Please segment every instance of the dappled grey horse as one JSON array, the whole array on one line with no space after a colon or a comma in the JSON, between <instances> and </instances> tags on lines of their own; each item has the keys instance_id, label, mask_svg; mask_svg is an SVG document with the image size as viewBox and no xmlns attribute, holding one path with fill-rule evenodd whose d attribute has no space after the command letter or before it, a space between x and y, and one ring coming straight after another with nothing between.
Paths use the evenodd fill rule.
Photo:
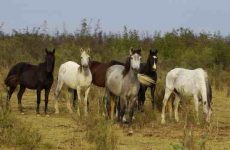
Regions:
<instances>
[{"instance_id":1,"label":"dappled grey horse","mask_svg":"<svg viewBox=\"0 0 230 150\"><path fill-rule=\"evenodd\" d=\"M138 97L138 93L140 86L140 84L137 78L137 74L140 67L141 55L141 49L135 49L131 48L130 53L125 64L125 66L121 65L114 65L108 68L107 72L106 73L106 84L105 82L106 89L106 93L108 97L110 104L110 108L111 108L108 112L112 120L113 120L114 116L114 110L116 105L114 104L118 103L118 99L115 97L119 96L120 97L119 104L120 108L118 112L118 121L122 121L124 114L128 114L127 118L127 122L131 123L133 114L134 112L135 105L137 104Z\"/></svg>"},{"instance_id":2,"label":"dappled grey horse","mask_svg":"<svg viewBox=\"0 0 230 150\"><path fill-rule=\"evenodd\" d=\"M199 122L199 112L198 114L199 101L201 101L203 105L203 110L206 115L206 121L209 122L210 120L211 115L212 111L211 108L212 92L210 83L209 83L207 74L204 70L200 68L193 70L186 69L180 68L176 68L167 73L166 80L165 94L164 97L162 111L162 118L161 123L164 124L165 122L165 107L168 100L171 94L174 93L175 95L175 99L174 103L175 107L174 108L175 116L175 120L179 122L178 111L178 107L179 103L182 98L182 96L193 96L195 107L195 109L197 114L198 124Z\"/></svg>"}]
</instances>

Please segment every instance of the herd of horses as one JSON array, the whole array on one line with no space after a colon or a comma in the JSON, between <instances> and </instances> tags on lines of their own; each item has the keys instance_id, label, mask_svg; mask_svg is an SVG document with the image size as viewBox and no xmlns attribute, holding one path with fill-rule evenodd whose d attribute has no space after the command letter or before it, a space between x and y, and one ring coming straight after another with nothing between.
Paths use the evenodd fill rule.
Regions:
<instances>
[{"instance_id":1,"label":"herd of horses","mask_svg":"<svg viewBox=\"0 0 230 150\"><path fill-rule=\"evenodd\" d=\"M70 89L73 99L73 108L76 108L78 116L80 113L79 105L82 101L81 94L84 90L84 114L88 115L88 95L90 91L90 86L93 84L99 87L105 87L105 101L103 106L107 111L107 115L113 120L116 112L119 123L120 122L124 122L131 123L134 116L134 112L138 110L143 111L143 107L145 100L145 93L147 88L151 88L152 104L153 108L155 107L154 96L157 80L157 62L158 58L157 54L158 50L149 50L149 54L146 63L141 63L141 48L131 48L126 60L124 63L118 61L112 60L106 63L90 60L90 48L84 49L80 48L81 58L79 64L73 61L69 61L62 64L59 68L57 86L55 92L55 113L59 114L58 102L59 94L64 84ZM203 104L203 111L206 115L206 121L209 122L212 112L211 104L212 102L212 93L211 86L209 82L207 74L204 70L200 68L192 70L180 68L176 68L168 72L166 78L165 93L163 101L161 124L165 124L165 107L170 96L170 95L175 94L174 106L175 120L179 122L178 111L178 105L184 95L193 96L197 118L199 118L198 113L199 103ZM55 48L51 51L45 50L46 54L45 61L37 65L33 65L28 63L22 62L18 63L11 68L5 80L5 84L7 87L7 98L6 107L8 108L11 97L17 86L20 86L18 94L17 93L19 111L23 113L23 109L21 101L26 88L36 90L37 92L37 104L36 111L38 115L40 113L39 109L41 98L41 91L45 89L45 114L47 114L48 100L51 87L54 79L53 75L55 64ZM145 85L137 76L141 74L155 81ZM71 97L67 97L67 107L70 113L73 113L72 106L70 102Z\"/></svg>"}]
</instances>

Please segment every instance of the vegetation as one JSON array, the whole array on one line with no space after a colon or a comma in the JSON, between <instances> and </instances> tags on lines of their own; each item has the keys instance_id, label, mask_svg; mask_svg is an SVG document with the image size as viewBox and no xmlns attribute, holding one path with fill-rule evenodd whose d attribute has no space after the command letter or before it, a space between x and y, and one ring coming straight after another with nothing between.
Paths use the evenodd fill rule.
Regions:
<instances>
[{"instance_id":1,"label":"vegetation","mask_svg":"<svg viewBox=\"0 0 230 150\"><path fill-rule=\"evenodd\" d=\"M162 34L156 31L153 35L149 34L144 34L136 30L129 30L125 25L122 33L109 33L103 32L99 22L95 25L94 29L86 19L82 19L81 28L74 33L67 33L65 29L62 33L58 31L53 35L47 34L45 24L44 29L36 28L19 31L14 30L12 34L6 34L0 29L0 80L4 79L9 68L17 62L24 61L35 63L42 62L45 48L56 48L56 53L55 78L59 65L68 60L79 61L79 47L89 47L93 50L91 55L93 60L108 61L112 59L124 61L128 53L129 47L141 47L143 50L143 62L147 57L149 49L154 48L158 49L159 53L158 76L157 87L155 95L157 102L157 107L161 109L161 102L164 92L164 82L166 73L170 70L176 67L193 68L201 67L208 71L216 95L216 91L221 93L218 98L213 98L221 102L219 105L215 105L217 113L215 117L217 123L219 118L222 122L220 123L221 129L219 129L214 124L210 125L216 133L208 132L211 136L199 136L200 128L195 125L194 112L185 113L181 110L183 116L179 118L185 118L184 114L187 114L191 122L187 128L184 128L184 135L181 135L182 131L184 125L179 123L175 125L171 119L170 125L163 127L159 123L160 115L158 111L153 111L150 107L151 105L146 104L144 113L137 113L135 117L133 128L139 134L134 135L138 142L143 142L138 146L136 142L130 144L143 148L149 149L149 147L142 147L143 143L145 142L149 145L158 146L156 143L150 143L156 139L163 143L163 148L168 149L183 149L186 144L198 146L202 149L208 145L215 146L215 143L208 143L207 139L216 138L220 138L219 131L223 134L227 130L226 119L227 115L221 113L220 108L227 111L227 103L223 96L223 92L230 97L230 36L223 37L218 32L213 34L207 33L194 33L191 29L181 28ZM43 145L41 149L56 149L65 149L67 144L73 146L68 149L74 149L76 145L85 148L84 140L98 149L114 149L126 147L126 141L130 142L130 136L126 139L119 127L95 113L84 119L79 117L73 122L67 113L63 116L52 117L48 120L43 118L21 117L22 120L30 122L41 128L38 132L27 125L18 118L12 113L4 110L3 105L0 105L0 143L4 143L6 147L11 146L23 149L36 149L41 141L40 131L43 134L51 133L48 138L44 137ZM98 90L94 86L90 93L90 99L93 99L95 104L90 103L90 108L96 112L98 107L96 103L101 92L94 92ZM70 133L75 132L69 141L68 136ZM202 131L205 131L203 122L200 126ZM47 126L43 127L40 122L46 122ZM183 140L179 142L174 141L178 137ZM173 142L170 146L167 138L171 139ZM4 91L4 86L0 84L0 90ZM150 137L146 141L143 140L143 136ZM68 134L63 134L66 129L68 127ZM222 139L226 141L228 136L223 136ZM25 96L25 101L32 99ZM147 99L151 96L148 91ZM61 143L62 138L67 141ZM52 93L50 99L54 98ZM190 128L191 124L195 128ZM72 131L72 127L77 130ZM2 104L2 98L0 102Z\"/></svg>"},{"instance_id":2,"label":"vegetation","mask_svg":"<svg viewBox=\"0 0 230 150\"><path fill-rule=\"evenodd\" d=\"M209 74L214 78L212 80L215 84L216 88L221 90L222 84L229 85L230 83L230 77L228 72L230 69L230 36L225 37L221 36L218 32L213 34L207 33L194 33L191 29L181 28L162 34L156 31L152 37L151 34L143 34L136 30L129 30L125 25L122 33L109 33L103 32L99 21L95 26L92 32L93 28L87 20L83 19L81 24L81 28L74 33L67 33L65 28L62 34L58 30L53 36L46 33L47 25L44 25L44 29L34 28L31 30L27 28L21 31L13 30L12 34L6 34L0 29L1 32L0 37L0 58L1 68L7 68L20 61L28 61L36 63L42 60L44 55L43 51L45 47L51 48L55 47L57 49L56 58L56 67L57 67L66 60L79 60L79 47L90 47L92 50L92 58L101 61L107 61L114 59L124 61L130 47L141 47L143 50L143 61L145 61L148 54L148 50L151 48L155 48L159 50L159 71L162 72L168 71L173 68L177 67L192 68L190 69L201 67L207 70ZM227 94L229 96L229 89Z\"/></svg>"},{"instance_id":3,"label":"vegetation","mask_svg":"<svg viewBox=\"0 0 230 150\"><path fill-rule=\"evenodd\" d=\"M94 144L95 145L94 149L101 150L113 150L117 149L118 137L115 132L115 128L113 124L110 120L106 120L105 117L104 117L97 115L93 115L89 116L86 122L84 122L86 126L86 138L89 142Z\"/></svg>"},{"instance_id":4,"label":"vegetation","mask_svg":"<svg viewBox=\"0 0 230 150\"><path fill-rule=\"evenodd\" d=\"M32 129L26 125L22 122L15 118L15 116L9 111L5 110L3 106L3 101L1 96L0 101L0 144L0 148L3 149L9 146L9 147L13 147L19 149L26 150L30 150L35 149L38 145L40 141L41 137L39 133L33 129Z\"/></svg>"}]
</instances>

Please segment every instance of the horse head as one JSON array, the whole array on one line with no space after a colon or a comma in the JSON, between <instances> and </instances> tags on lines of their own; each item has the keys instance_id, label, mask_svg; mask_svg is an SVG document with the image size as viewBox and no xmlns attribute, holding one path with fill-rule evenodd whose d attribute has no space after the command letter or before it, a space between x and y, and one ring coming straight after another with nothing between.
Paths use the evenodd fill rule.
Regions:
<instances>
[{"instance_id":1,"label":"horse head","mask_svg":"<svg viewBox=\"0 0 230 150\"><path fill-rule=\"evenodd\" d=\"M130 67L136 72L138 72L140 67L141 59L141 49L135 49L131 48L130 51L130 58L129 56L130 60Z\"/></svg>"},{"instance_id":2,"label":"horse head","mask_svg":"<svg viewBox=\"0 0 230 150\"><path fill-rule=\"evenodd\" d=\"M157 49L153 50L150 50L149 53L148 60L147 61L149 62L147 62L149 66L150 66L153 71L156 71L157 69L157 63L158 59L157 55L158 51Z\"/></svg>"},{"instance_id":3,"label":"horse head","mask_svg":"<svg viewBox=\"0 0 230 150\"><path fill-rule=\"evenodd\" d=\"M84 68L88 68L90 63L90 58L89 54L90 52L90 48L87 48L86 50L82 48L80 49L81 55L81 66Z\"/></svg>"},{"instance_id":4,"label":"horse head","mask_svg":"<svg viewBox=\"0 0 230 150\"><path fill-rule=\"evenodd\" d=\"M140 67L141 59L141 49L135 49L131 48L130 50L130 54L126 61L125 66L125 68L123 72L123 75L125 75L129 72L130 68L133 70L135 71L133 72L138 72Z\"/></svg>"},{"instance_id":5,"label":"horse head","mask_svg":"<svg viewBox=\"0 0 230 150\"><path fill-rule=\"evenodd\" d=\"M55 63L55 50L54 48L52 52L48 51L47 47L45 50L46 54L45 58L46 64L46 71L49 72L53 72L54 67Z\"/></svg>"}]
</instances>

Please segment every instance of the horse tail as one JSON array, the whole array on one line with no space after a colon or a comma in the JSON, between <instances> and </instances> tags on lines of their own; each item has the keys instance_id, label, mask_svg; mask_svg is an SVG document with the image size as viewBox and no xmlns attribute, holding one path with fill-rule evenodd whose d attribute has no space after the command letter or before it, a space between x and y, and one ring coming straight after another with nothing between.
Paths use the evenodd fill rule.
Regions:
<instances>
[{"instance_id":1,"label":"horse tail","mask_svg":"<svg viewBox=\"0 0 230 150\"><path fill-rule=\"evenodd\" d=\"M207 74L205 77L206 90L207 96L207 101L209 109L211 109L212 99L212 90L211 85L208 79Z\"/></svg>"},{"instance_id":2,"label":"horse tail","mask_svg":"<svg viewBox=\"0 0 230 150\"><path fill-rule=\"evenodd\" d=\"M207 101L208 105L207 103L207 114L206 121L209 122L210 122L210 120L212 112L211 103L212 105L212 90L210 82L209 82L207 73L205 71L205 83L206 87Z\"/></svg>"},{"instance_id":3,"label":"horse tail","mask_svg":"<svg viewBox=\"0 0 230 150\"><path fill-rule=\"evenodd\" d=\"M4 81L5 85L8 86L16 87L19 83L19 76L17 75L9 75L11 76L7 76L7 77Z\"/></svg>"},{"instance_id":4,"label":"horse tail","mask_svg":"<svg viewBox=\"0 0 230 150\"><path fill-rule=\"evenodd\" d=\"M29 64L27 64L23 62L21 63L19 63L13 66L10 70L5 80L4 81L5 85L10 86L17 86L17 85L19 82L20 77L23 72L28 65Z\"/></svg>"}]
</instances>

